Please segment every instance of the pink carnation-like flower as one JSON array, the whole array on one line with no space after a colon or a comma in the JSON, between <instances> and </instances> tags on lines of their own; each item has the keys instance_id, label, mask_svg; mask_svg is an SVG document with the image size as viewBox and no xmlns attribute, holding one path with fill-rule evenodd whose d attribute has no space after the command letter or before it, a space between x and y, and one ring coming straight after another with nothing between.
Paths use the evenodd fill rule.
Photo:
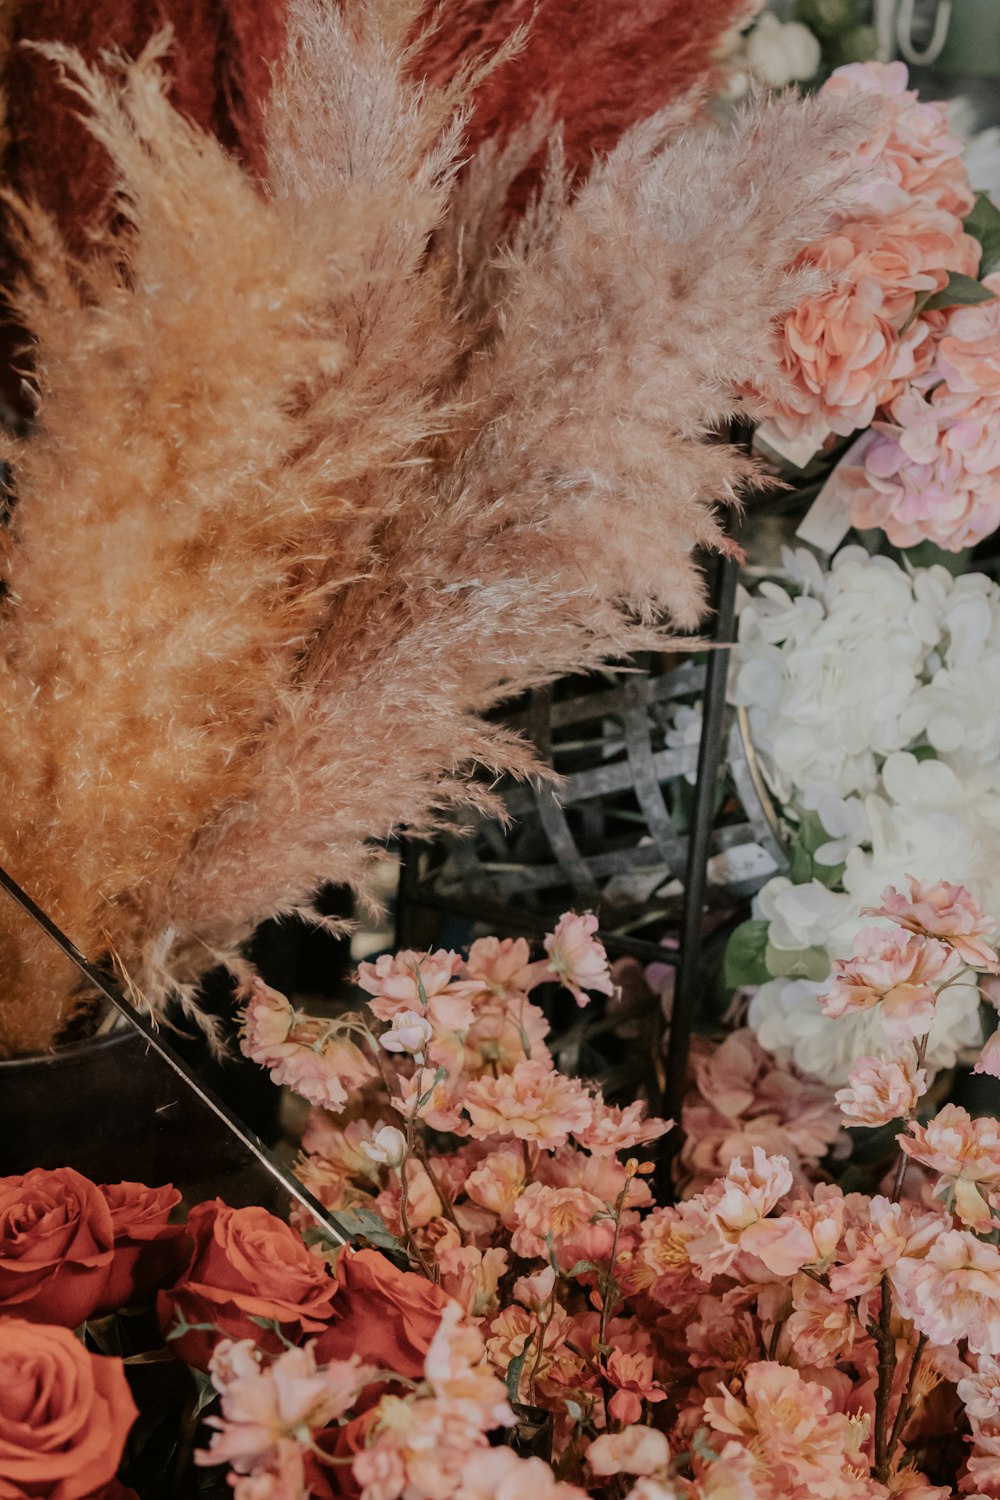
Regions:
<instances>
[{"instance_id":1,"label":"pink carnation-like flower","mask_svg":"<svg viewBox=\"0 0 1000 1500\"><path fill-rule=\"evenodd\" d=\"M442 1289L455 1299L468 1318L480 1318L494 1313L498 1306L498 1285L507 1268L508 1254L503 1247L494 1247L483 1250L472 1246L452 1246L436 1254L435 1261L440 1273Z\"/></svg>"},{"instance_id":2,"label":"pink carnation-like flower","mask_svg":"<svg viewBox=\"0 0 1000 1500\"><path fill-rule=\"evenodd\" d=\"M751 1365L745 1375L742 1401L724 1386L720 1386L723 1395L705 1401L705 1418L714 1431L735 1437L750 1449L756 1461L755 1474L766 1480L768 1495L806 1496L811 1495L861 1495L859 1480L868 1467L861 1450L867 1434L867 1420L835 1412L830 1391L820 1384L804 1379L797 1371L769 1360Z\"/></svg>"},{"instance_id":3,"label":"pink carnation-like flower","mask_svg":"<svg viewBox=\"0 0 1000 1500\"><path fill-rule=\"evenodd\" d=\"M858 1209L845 1231L845 1249L841 1253L840 1263L831 1267L829 1274L831 1289L841 1297L865 1299L878 1288L884 1272L889 1271L904 1257L915 1261L924 1257L952 1221L942 1213L922 1211L913 1204L889 1202L885 1197L877 1195L869 1200L847 1199L848 1204ZM864 1317L863 1311L859 1308L859 1316Z\"/></svg>"},{"instance_id":4,"label":"pink carnation-like flower","mask_svg":"<svg viewBox=\"0 0 1000 1500\"><path fill-rule=\"evenodd\" d=\"M491 1001L504 1000L523 995L540 983L545 976L547 965L543 962L533 963L530 958L530 948L526 939L489 936L473 941L464 968L464 976L456 981L453 987L457 993L465 994L475 1007Z\"/></svg>"},{"instance_id":5,"label":"pink carnation-like flower","mask_svg":"<svg viewBox=\"0 0 1000 1500\"><path fill-rule=\"evenodd\" d=\"M962 966L957 954L933 938L876 928L864 928L855 936L853 958L833 961L833 985L820 1000L822 1011L833 1019L880 1004L882 1025L888 1037L906 1040L926 1034L932 1025L936 995L932 986L952 978Z\"/></svg>"},{"instance_id":6,"label":"pink carnation-like flower","mask_svg":"<svg viewBox=\"0 0 1000 1500\"><path fill-rule=\"evenodd\" d=\"M901 1258L890 1273L897 1306L934 1345L947 1345L965 1338L973 1352L1000 1356L1000 1250L967 1231L954 1230L939 1235L922 1259Z\"/></svg>"},{"instance_id":7,"label":"pink carnation-like flower","mask_svg":"<svg viewBox=\"0 0 1000 1500\"><path fill-rule=\"evenodd\" d=\"M890 886L883 893L881 906L861 910L863 915L887 917L906 930L936 939L955 949L969 966L994 973L1000 971L1000 964L993 943L996 933L996 922L985 914L968 888L941 881L929 883L908 875L909 897Z\"/></svg>"},{"instance_id":8,"label":"pink carnation-like flower","mask_svg":"<svg viewBox=\"0 0 1000 1500\"><path fill-rule=\"evenodd\" d=\"M896 1119L908 1117L916 1106L918 1099L928 1090L926 1069L917 1067L913 1051L896 1057L861 1056L854 1064L849 1075L849 1087L837 1091L836 1098L843 1113L852 1124L873 1127L884 1125Z\"/></svg>"},{"instance_id":9,"label":"pink carnation-like flower","mask_svg":"<svg viewBox=\"0 0 1000 1500\"><path fill-rule=\"evenodd\" d=\"M527 1187L514 1206L514 1219L517 1226L511 1240L511 1246L515 1254L529 1258L546 1256L550 1235L556 1260L567 1270L579 1259L606 1259L610 1254L614 1236L614 1226L607 1206L601 1199L579 1187L552 1187L535 1181ZM582 1241L587 1238L587 1250L584 1255Z\"/></svg>"},{"instance_id":10,"label":"pink carnation-like flower","mask_svg":"<svg viewBox=\"0 0 1000 1500\"><path fill-rule=\"evenodd\" d=\"M452 979L462 971L462 961L458 953L442 951L427 953L404 950L393 955L383 954L374 963L364 962L359 965L357 980L359 986L373 997L368 1003L370 1010L381 1020L391 1021L397 1011L425 1012L435 1031L465 1031L472 1022L472 1010L467 997L452 986Z\"/></svg>"},{"instance_id":11,"label":"pink carnation-like flower","mask_svg":"<svg viewBox=\"0 0 1000 1500\"><path fill-rule=\"evenodd\" d=\"M977 1422L1000 1426L1000 1361L989 1355L982 1355L978 1358L976 1370L968 1372L957 1384L957 1392L970 1418Z\"/></svg>"},{"instance_id":12,"label":"pink carnation-like flower","mask_svg":"<svg viewBox=\"0 0 1000 1500\"><path fill-rule=\"evenodd\" d=\"M568 912L561 917L554 932L543 940L550 971L573 995L578 1005L582 1007L589 1003L588 990L611 996L615 990L604 947L593 935L598 929L598 919L591 913L579 914Z\"/></svg>"},{"instance_id":13,"label":"pink carnation-like flower","mask_svg":"<svg viewBox=\"0 0 1000 1500\"><path fill-rule=\"evenodd\" d=\"M580 1082L563 1075L540 1062L528 1061L517 1065L512 1072L495 1077L485 1076L470 1082L461 1101L471 1120L469 1134L474 1138L482 1139L494 1134L508 1134L550 1150L565 1143L570 1135L586 1131L593 1117L593 1099Z\"/></svg>"},{"instance_id":14,"label":"pink carnation-like flower","mask_svg":"<svg viewBox=\"0 0 1000 1500\"><path fill-rule=\"evenodd\" d=\"M992 1214L986 1194L992 1202L1000 1186L1000 1123L989 1117L975 1119L964 1109L954 1104L946 1104L926 1126L914 1121L910 1123L910 1136L902 1135L898 1138L901 1148L911 1157L941 1175L935 1189L938 1196L954 1192L954 1211L964 1224L986 1231L992 1226Z\"/></svg>"}]
</instances>

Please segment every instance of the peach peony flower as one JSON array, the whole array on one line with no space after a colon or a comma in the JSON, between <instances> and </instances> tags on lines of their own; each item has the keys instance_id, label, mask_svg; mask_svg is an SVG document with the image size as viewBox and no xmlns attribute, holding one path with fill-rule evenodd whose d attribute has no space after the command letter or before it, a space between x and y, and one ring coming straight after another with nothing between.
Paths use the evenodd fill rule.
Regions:
<instances>
[{"instance_id":1,"label":"peach peony flower","mask_svg":"<svg viewBox=\"0 0 1000 1500\"><path fill-rule=\"evenodd\" d=\"M932 1025L936 995L932 986L952 978L962 968L960 957L937 940L880 928L861 928L854 940L854 957L833 960L833 986L819 1001L825 1015L835 1018L880 1004L883 1029L892 1039L908 1039L926 1034Z\"/></svg>"},{"instance_id":2,"label":"peach peony flower","mask_svg":"<svg viewBox=\"0 0 1000 1500\"><path fill-rule=\"evenodd\" d=\"M587 1448L587 1461L593 1473L603 1477L623 1473L635 1475L651 1475L667 1468L671 1458L670 1447L664 1434L650 1427L632 1425L617 1433L609 1433L599 1437Z\"/></svg>"},{"instance_id":3,"label":"peach peony flower","mask_svg":"<svg viewBox=\"0 0 1000 1500\"><path fill-rule=\"evenodd\" d=\"M514 1224L514 1211L524 1186L526 1170L522 1151L512 1145L503 1147L489 1154L468 1176L465 1183L465 1191L472 1202L493 1213L509 1228Z\"/></svg>"},{"instance_id":4,"label":"peach peony flower","mask_svg":"<svg viewBox=\"0 0 1000 1500\"><path fill-rule=\"evenodd\" d=\"M573 994L579 1007L589 1004L588 990L611 996L615 991L604 946L593 936L598 927L598 919L591 913L579 914L568 912L561 917L554 932L545 937L544 944L550 973Z\"/></svg>"},{"instance_id":5,"label":"peach peony flower","mask_svg":"<svg viewBox=\"0 0 1000 1500\"><path fill-rule=\"evenodd\" d=\"M961 1106L946 1104L926 1126L914 1121L909 1124L910 1134L897 1137L901 1148L907 1155L940 1174L934 1193L941 1198L954 1194L954 1212L962 1223L986 1232L994 1225L990 1205L1000 1203L1000 1122L990 1117L974 1119Z\"/></svg>"},{"instance_id":6,"label":"peach peony flower","mask_svg":"<svg viewBox=\"0 0 1000 1500\"><path fill-rule=\"evenodd\" d=\"M863 1493L858 1482L868 1467L861 1450L867 1435L867 1419L855 1418L834 1411L831 1394L824 1386L802 1378L797 1371L769 1360L750 1366L745 1375L742 1401L723 1385L721 1396L709 1398L704 1405L705 1418L714 1431L738 1438L755 1457L754 1477L765 1481L767 1495L807 1496L811 1495L844 1496ZM847 1480L858 1488L848 1489Z\"/></svg>"},{"instance_id":7,"label":"peach peony flower","mask_svg":"<svg viewBox=\"0 0 1000 1500\"><path fill-rule=\"evenodd\" d=\"M544 962L534 963L530 960L530 948L526 939L489 936L473 941L464 968L464 977L459 978L453 986L455 991L468 997L475 1010L482 1004L524 996L545 977L547 966Z\"/></svg>"},{"instance_id":8,"label":"peach peony flower","mask_svg":"<svg viewBox=\"0 0 1000 1500\"><path fill-rule=\"evenodd\" d=\"M968 889L941 881L928 884L908 875L909 897L890 886L883 892L881 907L862 908L862 915L884 916L909 931L934 938L951 947L972 967L994 973L1000 972L1000 966L992 939L996 933L996 922L986 914Z\"/></svg>"},{"instance_id":9,"label":"peach peony flower","mask_svg":"<svg viewBox=\"0 0 1000 1500\"><path fill-rule=\"evenodd\" d=\"M1000 1250L967 1231L953 1230L939 1235L923 1259L901 1258L890 1272L897 1307L933 1345L946 1345L965 1339L973 1352L1000 1356Z\"/></svg>"},{"instance_id":10,"label":"peach peony flower","mask_svg":"<svg viewBox=\"0 0 1000 1500\"><path fill-rule=\"evenodd\" d=\"M537 1061L518 1063L511 1073L494 1077L484 1076L469 1083L461 1103L471 1119L469 1134L474 1138L482 1139L494 1134L508 1134L550 1150L564 1144L572 1133L585 1132L593 1120L594 1102L582 1084Z\"/></svg>"},{"instance_id":11,"label":"peach peony flower","mask_svg":"<svg viewBox=\"0 0 1000 1500\"><path fill-rule=\"evenodd\" d=\"M849 1087L836 1091L836 1101L851 1124L876 1127L910 1115L928 1086L926 1069L917 1067L913 1050L900 1056L890 1057L862 1056L856 1061L849 1074Z\"/></svg>"}]
</instances>

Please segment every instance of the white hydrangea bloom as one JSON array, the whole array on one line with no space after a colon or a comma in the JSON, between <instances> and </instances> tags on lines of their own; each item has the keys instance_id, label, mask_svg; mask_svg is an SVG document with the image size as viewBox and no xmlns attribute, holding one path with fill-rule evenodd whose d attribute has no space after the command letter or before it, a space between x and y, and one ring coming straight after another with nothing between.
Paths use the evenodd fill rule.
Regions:
<instances>
[{"instance_id":1,"label":"white hydrangea bloom","mask_svg":"<svg viewBox=\"0 0 1000 1500\"><path fill-rule=\"evenodd\" d=\"M788 589L768 584L743 612L731 680L730 696L747 707L755 745L768 780L785 806L815 813L830 839L813 852L814 867L845 866L836 891L816 880L797 886L785 878L772 880L759 892L754 915L767 920L772 959L811 949L825 949L830 958L850 956L864 907L878 904L883 891L908 876L966 884L987 911L1000 920L1000 588L984 575L953 577L941 567L908 571L852 546L842 551L825 574L810 553L785 554ZM855 1057L885 1044L875 1012L834 1021L822 1016L817 1002L827 985L812 978L778 977L756 990L749 1017L763 1045L792 1054L799 1066L841 1085ZM944 991L929 1042L928 1063L935 1069L953 1065L959 1051L980 1042L977 990L969 984Z\"/></svg>"}]
</instances>

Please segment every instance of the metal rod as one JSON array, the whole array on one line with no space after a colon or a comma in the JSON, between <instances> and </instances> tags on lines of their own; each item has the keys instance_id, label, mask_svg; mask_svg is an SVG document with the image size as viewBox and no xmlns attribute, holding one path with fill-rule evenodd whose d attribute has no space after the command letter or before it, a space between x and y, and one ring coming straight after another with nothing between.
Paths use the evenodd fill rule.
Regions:
<instances>
[{"instance_id":1,"label":"metal rod","mask_svg":"<svg viewBox=\"0 0 1000 1500\"><path fill-rule=\"evenodd\" d=\"M684 1140L679 1124L694 1017L699 995L701 930L719 770L722 754L727 679L730 653L727 648L733 635L739 563L729 556L720 559L714 590L715 623L712 637L718 648L708 652L695 797L690 828L681 923L680 953L665 1062L661 1112L679 1123L662 1142L661 1165L665 1177Z\"/></svg>"},{"instance_id":2,"label":"metal rod","mask_svg":"<svg viewBox=\"0 0 1000 1500\"><path fill-rule=\"evenodd\" d=\"M164 1039L152 1020L138 1012L100 970L89 961L55 923L0 865L0 885L55 944L87 980L144 1038L181 1080L244 1146L296 1203L307 1211L321 1229L340 1245L350 1245L351 1235L268 1149L264 1144L214 1092L204 1084Z\"/></svg>"}]
</instances>

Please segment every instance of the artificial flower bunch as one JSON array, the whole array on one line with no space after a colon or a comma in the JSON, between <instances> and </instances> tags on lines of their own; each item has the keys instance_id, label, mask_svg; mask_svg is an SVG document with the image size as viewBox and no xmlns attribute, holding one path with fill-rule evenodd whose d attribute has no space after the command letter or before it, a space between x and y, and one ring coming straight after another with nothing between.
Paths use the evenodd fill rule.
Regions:
<instances>
[{"instance_id":1,"label":"artificial flower bunch","mask_svg":"<svg viewBox=\"0 0 1000 1500\"><path fill-rule=\"evenodd\" d=\"M984 197L973 194L962 158L963 143L950 132L944 104L919 101L902 63L868 63L840 67L820 92L842 98L877 96L884 102L877 129L862 154L878 166L836 225L803 253L803 259L824 269L830 278L826 289L805 299L783 323L783 356L794 393L769 412L772 429L814 451L833 433L842 437L870 428L853 453L846 475L853 526L882 529L893 544L906 549L926 540L953 552L972 546L1000 524L1000 284L1000 212Z\"/></svg>"},{"instance_id":2,"label":"artificial flower bunch","mask_svg":"<svg viewBox=\"0 0 1000 1500\"><path fill-rule=\"evenodd\" d=\"M790 873L768 880L755 899L752 918L730 945L730 979L752 993L748 1019L763 1047L792 1053L799 1068L842 1084L854 1057L866 1051L872 1018L858 1012L836 1025L818 1012L815 1001L826 985L832 960L849 956L866 906L873 906L901 869L927 880L939 875L969 886L990 916L1000 916L1000 796L1000 728L989 683L1000 683L1000 589L982 573L953 576L942 567L905 568L853 545L840 550L827 571L806 551L786 552L781 578L763 582L741 613L729 695L746 708L752 741L789 831ZM949 988L936 1014L926 1057L932 1075L980 1040L979 999L973 986L961 983Z\"/></svg>"}]
</instances>

